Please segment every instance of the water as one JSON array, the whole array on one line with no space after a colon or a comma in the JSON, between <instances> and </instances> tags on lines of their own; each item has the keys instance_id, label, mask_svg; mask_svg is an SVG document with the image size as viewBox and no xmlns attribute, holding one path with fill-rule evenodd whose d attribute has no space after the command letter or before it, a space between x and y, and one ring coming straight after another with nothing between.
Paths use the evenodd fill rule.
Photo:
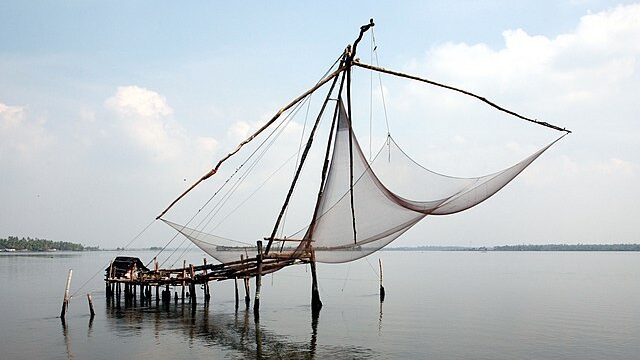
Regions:
<instances>
[{"instance_id":1,"label":"water","mask_svg":"<svg viewBox=\"0 0 640 360\"><path fill-rule=\"evenodd\" d=\"M544 359L637 359L640 349L640 254L603 252L381 252L370 258L350 264L318 266L321 295L324 305L318 319L312 319L310 305L310 276L305 266L295 266L264 278L259 325L255 325L252 311L246 312L242 303L238 313L234 309L233 282L212 283L212 302L205 307L200 292L196 312L192 316L188 305L173 304L167 309L154 307L118 308L106 306L102 273L94 279L72 299L65 327L58 317L68 268L73 268L72 293L117 254L110 252L74 253L0 255L0 359L132 358L143 359L180 358L200 359L223 358L319 358ZM376 274L378 254L383 259L387 298L380 308ZM92 289L97 316L91 322L85 294ZM186 254L189 262L202 263L202 255L196 251ZM147 261L153 256L152 252L127 253Z\"/></svg>"}]
</instances>

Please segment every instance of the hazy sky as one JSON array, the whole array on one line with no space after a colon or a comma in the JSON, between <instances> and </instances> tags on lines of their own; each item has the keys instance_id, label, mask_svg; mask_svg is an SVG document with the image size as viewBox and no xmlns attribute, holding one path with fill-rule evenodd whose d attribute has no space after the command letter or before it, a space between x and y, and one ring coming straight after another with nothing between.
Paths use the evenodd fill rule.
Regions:
<instances>
[{"instance_id":1,"label":"hazy sky","mask_svg":"<svg viewBox=\"0 0 640 360\"><path fill-rule=\"evenodd\" d=\"M470 89L518 112L574 130L497 195L468 212L444 217L429 217L393 244L398 245L485 245L527 243L640 243L637 219L640 213L640 4L581 0L574 1L350 2L181 2L1 1L0 11L0 236L29 236L111 247L123 245L154 218L172 199L281 106L313 84L357 34L359 26L374 18L380 65ZM505 168L553 140L559 133L498 114L473 100L439 90L383 77L392 134L418 161L440 172L463 176L479 175ZM207 184L167 218L184 222L217 187ZM134 246L161 246L173 235L169 228L158 222ZM362 95L354 119L357 132L368 137L368 94ZM248 233L257 219L246 218L231 223L224 236L231 236L234 225ZM374 143L385 136L380 114L374 118ZM292 144L298 144L302 117L288 129ZM359 70L360 88L368 91L369 75ZM369 42L360 49L361 60L370 62ZM276 215L260 211L261 220L272 222ZM274 196L270 203L279 204L283 197ZM374 94L381 93L376 79Z\"/></svg>"}]
</instances>

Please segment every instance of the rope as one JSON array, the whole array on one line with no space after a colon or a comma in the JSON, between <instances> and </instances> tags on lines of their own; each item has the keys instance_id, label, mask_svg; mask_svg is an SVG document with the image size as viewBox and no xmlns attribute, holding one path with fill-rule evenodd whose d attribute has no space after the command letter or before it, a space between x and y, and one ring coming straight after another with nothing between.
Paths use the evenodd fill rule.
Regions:
<instances>
[{"instance_id":1,"label":"rope","mask_svg":"<svg viewBox=\"0 0 640 360\"><path fill-rule=\"evenodd\" d=\"M141 231L128 242L122 249L117 251L115 255L118 255L125 251L128 247L144 233L148 230L155 221L155 219L154 219ZM79 288L70 295L70 298L74 296L99 274L103 271L102 267L88 279L84 282L83 282ZM106 266L110 266L109 262Z\"/></svg>"},{"instance_id":2,"label":"rope","mask_svg":"<svg viewBox=\"0 0 640 360\"><path fill-rule=\"evenodd\" d=\"M192 217L187 224L191 222L213 199L229 182L240 170L271 137L285 122L288 123L297 113L303 103L309 101L312 93L304 97L303 102L298 102L285 118L281 122L245 160L223 184ZM225 195L223 195L223 200L211 209L205 218L200 222L196 228L199 228L208 217L209 219L201 230L208 226L213 219L219 212L241 183L251 171L281 133L284 127L282 129L263 151L254 162ZM320 83L331 71L338 63L342 57L340 55L318 81L316 85ZM185 237L178 247L162 262L161 266L169 260L185 242L188 239ZM179 235L178 231L172 238L158 253L156 257L162 253L173 240ZM215 226L217 228L230 214L223 219ZM188 245L182 253L181 256L188 250Z\"/></svg>"},{"instance_id":3,"label":"rope","mask_svg":"<svg viewBox=\"0 0 640 360\"><path fill-rule=\"evenodd\" d=\"M383 105L387 134L390 134L390 130L388 118L387 108L384 94L384 90L382 82L382 78L380 73L378 73L378 77L381 95ZM373 52L375 55L376 63L378 67L379 65L379 61L376 42L375 41L375 37L374 30L372 27L371 31L372 41L374 48Z\"/></svg>"}]
</instances>

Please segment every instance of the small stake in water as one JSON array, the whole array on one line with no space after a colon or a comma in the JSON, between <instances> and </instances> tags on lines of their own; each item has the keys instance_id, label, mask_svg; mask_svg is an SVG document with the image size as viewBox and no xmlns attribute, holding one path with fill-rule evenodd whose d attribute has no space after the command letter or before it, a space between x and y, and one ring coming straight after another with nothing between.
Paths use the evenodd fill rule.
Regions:
<instances>
[{"instance_id":1,"label":"small stake in water","mask_svg":"<svg viewBox=\"0 0 640 360\"><path fill-rule=\"evenodd\" d=\"M87 293L87 296L89 307L91 319L92 318L95 316L95 312L94 311L92 297L90 293Z\"/></svg>"},{"instance_id":2,"label":"small stake in water","mask_svg":"<svg viewBox=\"0 0 640 360\"><path fill-rule=\"evenodd\" d=\"M65 288L64 296L61 313L60 318L64 321L69 300L69 291L72 275L72 270L70 269L68 273L68 275Z\"/></svg>"}]
</instances>

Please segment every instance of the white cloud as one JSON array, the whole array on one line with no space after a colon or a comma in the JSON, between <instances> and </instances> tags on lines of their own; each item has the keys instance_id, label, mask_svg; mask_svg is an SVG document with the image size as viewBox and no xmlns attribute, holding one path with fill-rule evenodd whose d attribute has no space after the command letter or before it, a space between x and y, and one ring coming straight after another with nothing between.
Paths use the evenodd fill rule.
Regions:
<instances>
[{"instance_id":1,"label":"white cloud","mask_svg":"<svg viewBox=\"0 0 640 360\"><path fill-rule=\"evenodd\" d=\"M123 86L117 88L116 93L105 101L106 107L118 114L121 120L120 125L127 135L138 145L147 151L155 160L162 161L172 160L181 156L184 149L189 140L182 126L170 120L173 110L168 104L165 97L151 90L135 86Z\"/></svg>"},{"instance_id":2,"label":"white cloud","mask_svg":"<svg viewBox=\"0 0 640 360\"><path fill-rule=\"evenodd\" d=\"M39 119L34 120L27 116L27 112L24 107L16 106L10 106L0 102L0 158L16 156L31 156L44 148L53 141L52 136L48 133L44 127L45 120Z\"/></svg>"}]
</instances>

